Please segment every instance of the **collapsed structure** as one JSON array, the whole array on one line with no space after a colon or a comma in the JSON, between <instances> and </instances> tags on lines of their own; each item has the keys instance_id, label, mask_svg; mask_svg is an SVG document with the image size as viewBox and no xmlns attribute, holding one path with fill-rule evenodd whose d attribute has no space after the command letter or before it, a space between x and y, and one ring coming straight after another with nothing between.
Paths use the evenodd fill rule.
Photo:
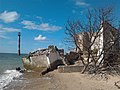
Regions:
<instances>
[{"instance_id":1,"label":"collapsed structure","mask_svg":"<svg viewBox=\"0 0 120 90\"><path fill-rule=\"evenodd\" d=\"M23 65L25 69L29 70L42 71L40 72L44 71L49 68L52 69L58 68L57 67L58 65L62 65L63 64L62 59L64 58L62 58L64 54L64 50L63 49L59 49L55 46L50 46L46 49L43 49L32 52L31 51L27 57L22 59Z\"/></svg>"},{"instance_id":2,"label":"collapsed structure","mask_svg":"<svg viewBox=\"0 0 120 90\"><path fill-rule=\"evenodd\" d=\"M77 42L77 46L79 46L80 49L77 47L76 52L71 52L65 55L64 54L64 49L59 49L55 46L48 46L48 48L46 49L37 50L37 51L29 53L28 57L22 59L23 63L23 66L28 70L32 70L43 71L48 69L48 68L52 70L57 68L57 66L59 66L58 68L58 71L63 72L72 72L81 71L83 68L84 67L80 64L76 66L75 63L77 61L81 59L81 61L84 60L84 61L87 60L88 56L88 53L92 53L89 55L93 55L94 56L90 56L88 63L92 61L92 59L94 59L98 60L97 62L100 63L101 61L107 64L108 63L113 63L114 61L114 64L119 62L118 58L119 50L119 30L115 29L117 28L112 27L112 25L107 22L103 22L100 27L101 28L99 32L92 32L92 35L91 32L81 32L81 33L77 35L78 40ZM88 49L90 46L90 51L88 51ZM75 65L73 66L68 66L70 65ZM63 65L65 66L60 66L59 65ZM92 41L92 46L91 44ZM95 62L97 61L93 61ZM83 56L85 57L82 57Z\"/></svg>"},{"instance_id":3,"label":"collapsed structure","mask_svg":"<svg viewBox=\"0 0 120 90\"><path fill-rule=\"evenodd\" d=\"M114 59L113 58L115 59L114 62L118 62L116 58L118 57L117 55L119 52L119 30L115 29L117 28L112 27L112 25L105 21L101 24L100 28L101 26L101 30L98 32L99 31L93 32L92 36L91 37L91 32L82 32L79 34L78 35L78 43L77 43L79 47L81 50L82 51L78 51L79 49L77 48L77 52L82 52L84 56L87 52L88 54L88 48L90 47L91 51L92 52L96 55L96 59L99 55L100 56L98 61L99 61L100 63L103 58L105 62L106 59L107 61L109 57L109 62L110 61L111 61L110 59ZM90 46L91 42L94 44L91 47Z\"/></svg>"}]
</instances>

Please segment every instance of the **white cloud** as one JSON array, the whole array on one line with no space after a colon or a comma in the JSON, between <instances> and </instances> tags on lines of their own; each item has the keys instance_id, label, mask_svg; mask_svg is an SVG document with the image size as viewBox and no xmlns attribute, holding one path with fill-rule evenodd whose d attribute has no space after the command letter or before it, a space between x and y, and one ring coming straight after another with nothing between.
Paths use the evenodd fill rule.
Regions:
<instances>
[{"instance_id":1,"label":"white cloud","mask_svg":"<svg viewBox=\"0 0 120 90\"><path fill-rule=\"evenodd\" d=\"M25 20L21 22L24 26L24 28L33 30L37 30L48 31L54 31L62 29L62 27L54 25L51 25L48 23L35 24L34 22Z\"/></svg>"},{"instance_id":2,"label":"white cloud","mask_svg":"<svg viewBox=\"0 0 120 90\"><path fill-rule=\"evenodd\" d=\"M5 38L3 39L8 38L6 35L6 33L13 32L19 32L21 30L19 29L13 28L2 26L4 25L0 25L0 38Z\"/></svg>"},{"instance_id":3,"label":"white cloud","mask_svg":"<svg viewBox=\"0 0 120 90\"><path fill-rule=\"evenodd\" d=\"M8 38L4 35L1 35L0 33L0 38L4 39Z\"/></svg>"},{"instance_id":4,"label":"white cloud","mask_svg":"<svg viewBox=\"0 0 120 90\"><path fill-rule=\"evenodd\" d=\"M4 25L0 25L0 30L1 34L3 32L19 32L21 30L19 29L7 27L2 26Z\"/></svg>"},{"instance_id":5,"label":"white cloud","mask_svg":"<svg viewBox=\"0 0 120 90\"><path fill-rule=\"evenodd\" d=\"M75 5L78 6L88 6L91 5L83 1L79 0L75 0Z\"/></svg>"},{"instance_id":6,"label":"white cloud","mask_svg":"<svg viewBox=\"0 0 120 90\"><path fill-rule=\"evenodd\" d=\"M9 12L5 11L4 12L0 14L0 20L5 21L3 22L7 23L13 22L18 19L19 15L16 11Z\"/></svg>"},{"instance_id":7,"label":"white cloud","mask_svg":"<svg viewBox=\"0 0 120 90\"><path fill-rule=\"evenodd\" d=\"M35 17L39 19L42 20L42 17L40 16L37 16Z\"/></svg>"},{"instance_id":8,"label":"white cloud","mask_svg":"<svg viewBox=\"0 0 120 90\"><path fill-rule=\"evenodd\" d=\"M41 35L39 35L39 36L34 38L34 40L41 41L47 40L45 39L47 38Z\"/></svg>"}]
</instances>

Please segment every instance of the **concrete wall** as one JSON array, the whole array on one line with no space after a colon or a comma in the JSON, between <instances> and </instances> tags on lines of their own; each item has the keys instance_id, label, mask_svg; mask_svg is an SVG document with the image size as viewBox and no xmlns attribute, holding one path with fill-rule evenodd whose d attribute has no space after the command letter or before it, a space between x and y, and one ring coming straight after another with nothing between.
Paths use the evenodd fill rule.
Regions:
<instances>
[{"instance_id":1,"label":"concrete wall","mask_svg":"<svg viewBox=\"0 0 120 90\"><path fill-rule=\"evenodd\" d=\"M36 66L39 67L47 67L45 66L49 67L49 65L50 65L48 61L49 61L46 55L44 54L39 56L30 57L31 64Z\"/></svg>"},{"instance_id":2,"label":"concrete wall","mask_svg":"<svg viewBox=\"0 0 120 90\"><path fill-rule=\"evenodd\" d=\"M97 52L98 57L101 53L104 53L103 48L103 38L104 40L103 35L103 28L101 24L102 29L101 27L99 38L98 36L99 40L98 38L98 54ZM102 62L101 61L103 58L103 54L102 54L98 61L98 62Z\"/></svg>"},{"instance_id":3,"label":"concrete wall","mask_svg":"<svg viewBox=\"0 0 120 90\"><path fill-rule=\"evenodd\" d=\"M34 70L34 71L38 71L41 72L47 69L49 66L47 63L48 63L47 60L46 60L47 58L45 56L42 56L42 58L41 57L33 57L31 58L31 57L27 59L27 58L22 58L23 65L25 69L27 69L27 70ZM45 61L43 61L44 59ZM41 60L42 59L42 60ZM42 61L43 61L43 62Z\"/></svg>"},{"instance_id":4,"label":"concrete wall","mask_svg":"<svg viewBox=\"0 0 120 90\"><path fill-rule=\"evenodd\" d=\"M113 47L109 49L109 52L107 48L114 43L115 39L118 38L118 34L119 34L118 30L113 27L109 23L105 22L102 22L101 27L100 25L101 31L100 29L99 35L96 39L94 43L91 48L92 51L93 49L93 52L96 48L97 52L97 56L98 56L102 53L101 52L105 54L102 54L99 60L99 63L102 59L104 55L106 58L108 58L110 53L114 54L115 53L119 53L119 47L120 49L119 42L119 38L116 42L115 45L111 46ZM78 39L79 37L78 42L79 46L83 52L84 55L86 50L85 47L88 47L90 45L89 36L90 33L88 32L83 32L78 35L79 36ZM96 35L96 32L95 32L92 37L91 43L93 41ZM103 50L104 47L104 52ZM116 55L115 57L117 57ZM111 42L112 41L114 42Z\"/></svg>"},{"instance_id":5,"label":"concrete wall","mask_svg":"<svg viewBox=\"0 0 120 90\"><path fill-rule=\"evenodd\" d=\"M54 50L52 50L49 52L37 55L31 56L27 59L28 58L23 58L22 62L23 60L23 64L26 69L35 70L35 69L39 70L43 68L47 69L45 68L51 68L52 69L57 67L57 65L62 64L63 64L60 56L58 51Z\"/></svg>"},{"instance_id":6,"label":"concrete wall","mask_svg":"<svg viewBox=\"0 0 120 90\"><path fill-rule=\"evenodd\" d=\"M50 64L56 61L57 60L61 59L59 53L57 52L50 52L48 57L49 59Z\"/></svg>"},{"instance_id":7,"label":"concrete wall","mask_svg":"<svg viewBox=\"0 0 120 90\"><path fill-rule=\"evenodd\" d=\"M77 72L81 72L83 70L83 66L58 66L58 72L63 73L68 73Z\"/></svg>"}]
</instances>

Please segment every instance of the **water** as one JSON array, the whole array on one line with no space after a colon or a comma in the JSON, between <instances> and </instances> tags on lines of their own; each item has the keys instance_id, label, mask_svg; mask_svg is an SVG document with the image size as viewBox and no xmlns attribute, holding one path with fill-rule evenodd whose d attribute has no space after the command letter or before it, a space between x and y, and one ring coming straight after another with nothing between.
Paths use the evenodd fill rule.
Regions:
<instances>
[{"instance_id":1,"label":"water","mask_svg":"<svg viewBox=\"0 0 120 90\"><path fill-rule=\"evenodd\" d=\"M14 69L16 69L16 67L22 67L20 68L24 67L22 65L22 57L26 55L17 56L19 55L16 54L4 53L0 53L0 90L4 90L2 89L4 88L11 82L22 75L22 73L20 73Z\"/></svg>"}]
</instances>

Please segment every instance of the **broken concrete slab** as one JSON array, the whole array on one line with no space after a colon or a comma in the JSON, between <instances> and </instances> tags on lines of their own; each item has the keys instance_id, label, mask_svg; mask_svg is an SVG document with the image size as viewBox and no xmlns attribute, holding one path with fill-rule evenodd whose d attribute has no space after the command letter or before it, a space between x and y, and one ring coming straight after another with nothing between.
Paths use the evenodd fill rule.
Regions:
<instances>
[{"instance_id":1,"label":"broken concrete slab","mask_svg":"<svg viewBox=\"0 0 120 90\"><path fill-rule=\"evenodd\" d=\"M83 66L78 66L71 65L67 66L58 66L58 72L61 73L68 73L77 72L81 72L83 68Z\"/></svg>"}]
</instances>

